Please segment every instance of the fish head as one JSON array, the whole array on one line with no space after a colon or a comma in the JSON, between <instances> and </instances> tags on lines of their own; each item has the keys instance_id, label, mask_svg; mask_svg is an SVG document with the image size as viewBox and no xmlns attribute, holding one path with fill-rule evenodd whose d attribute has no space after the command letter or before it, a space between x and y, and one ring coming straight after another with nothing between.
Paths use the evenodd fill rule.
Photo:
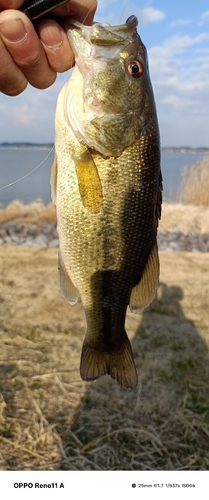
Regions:
<instances>
[{"instance_id":1,"label":"fish head","mask_svg":"<svg viewBox=\"0 0 209 500\"><path fill-rule=\"evenodd\" d=\"M138 139L147 123L154 116L156 120L155 106L149 74L147 52L136 29L138 22L136 16L131 16L124 25L116 26L111 26L107 24L95 23L91 26L85 26L75 21L70 20L67 29L68 37L75 55L76 66L73 77L66 92L65 115L76 135L83 140L92 148L105 155L119 156L124 149Z\"/></svg>"}]
</instances>

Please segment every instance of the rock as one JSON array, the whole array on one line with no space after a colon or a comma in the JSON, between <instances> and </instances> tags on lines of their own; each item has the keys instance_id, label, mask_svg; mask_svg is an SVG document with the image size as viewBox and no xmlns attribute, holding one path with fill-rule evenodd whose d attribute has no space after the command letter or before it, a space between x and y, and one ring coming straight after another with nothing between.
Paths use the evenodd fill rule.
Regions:
<instances>
[{"instance_id":1,"label":"rock","mask_svg":"<svg viewBox=\"0 0 209 500\"><path fill-rule=\"evenodd\" d=\"M57 238L55 238L49 242L49 246L52 247L58 247L59 245L59 239Z\"/></svg>"},{"instance_id":2,"label":"rock","mask_svg":"<svg viewBox=\"0 0 209 500\"><path fill-rule=\"evenodd\" d=\"M45 223L40 226L33 224L31 226L27 227L21 224L16 224L13 222L9 222L0 226L0 245L17 245L41 247L58 247L59 243L58 236L55 223ZM158 249L164 251L178 251L201 252L209 252L209 233L197 233L185 234L178 231L158 231Z\"/></svg>"},{"instance_id":3,"label":"rock","mask_svg":"<svg viewBox=\"0 0 209 500\"><path fill-rule=\"evenodd\" d=\"M36 246L44 247L48 246L48 242L47 237L45 234L39 234L38 236L34 238L34 240L33 245Z\"/></svg>"},{"instance_id":4,"label":"rock","mask_svg":"<svg viewBox=\"0 0 209 500\"><path fill-rule=\"evenodd\" d=\"M209 252L209 234L204 233L204 234L200 233L184 234L180 232L170 232L158 232L158 246L159 250L166 251L178 251L201 252Z\"/></svg>"},{"instance_id":5,"label":"rock","mask_svg":"<svg viewBox=\"0 0 209 500\"><path fill-rule=\"evenodd\" d=\"M6 237L7 233L6 228L3 226L1 226L0 229L0 238L4 239Z\"/></svg>"},{"instance_id":6,"label":"rock","mask_svg":"<svg viewBox=\"0 0 209 500\"><path fill-rule=\"evenodd\" d=\"M27 229L26 234L27 235L35 237L39 234L40 234L40 229L37 225L33 224Z\"/></svg>"},{"instance_id":7,"label":"rock","mask_svg":"<svg viewBox=\"0 0 209 500\"><path fill-rule=\"evenodd\" d=\"M12 240L13 239L9 236L5 236L4 241L4 243L9 244L11 244Z\"/></svg>"}]
</instances>

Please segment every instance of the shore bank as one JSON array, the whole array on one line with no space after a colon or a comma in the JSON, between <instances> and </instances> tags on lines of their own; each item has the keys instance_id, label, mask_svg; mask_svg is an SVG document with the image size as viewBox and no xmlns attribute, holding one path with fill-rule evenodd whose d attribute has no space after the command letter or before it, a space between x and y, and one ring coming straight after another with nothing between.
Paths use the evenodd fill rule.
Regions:
<instances>
[{"instance_id":1,"label":"shore bank","mask_svg":"<svg viewBox=\"0 0 209 500\"><path fill-rule=\"evenodd\" d=\"M17 245L33 247L58 247L59 242L56 227L56 214L53 202L46 206L39 201L34 202L28 205L24 205L17 201L13 201L5 209L0 211L0 245ZM158 236L158 242L159 250L166 251L209 252L209 209L198 206L185 205L178 203L174 204L168 203L163 203L162 218L159 225Z\"/></svg>"},{"instance_id":2,"label":"shore bank","mask_svg":"<svg viewBox=\"0 0 209 500\"><path fill-rule=\"evenodd\" d=\"M34 247L58 247L59 243L56 227L56 223L45 223L39 226L36 223L26 227L22 224L17 224L13 222L8 222L0 226L0 245L16 245ZM163 232L159 230L158 235L158 249L164 251L177 251L200 252L209 252L209 233L197 233L185 234L179 231L165 231Z\"/></svg>"}]
</instances>

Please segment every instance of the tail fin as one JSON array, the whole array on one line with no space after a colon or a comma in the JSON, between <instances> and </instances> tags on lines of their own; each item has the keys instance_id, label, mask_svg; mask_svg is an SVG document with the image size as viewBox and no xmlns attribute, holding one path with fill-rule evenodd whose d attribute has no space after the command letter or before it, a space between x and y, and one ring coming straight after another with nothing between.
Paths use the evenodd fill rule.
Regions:
<instances>
[{"instance_id":1,"label":"tail fin","mask_svg":"<svg viewBox=\"0 0 209 500\"><path fill-rule=\"evenodd\" d=\"M81 357L80 370L81 378L86 381L94 380L105 374L109 374L112 378L117 380L119 384L124 387L134 389L137 385L138 379L133 357L131 346L127 334L122 345L117 351L107 352L100 351L91 346L86 340L84 340Z\"/></svg>"}]
</instances>

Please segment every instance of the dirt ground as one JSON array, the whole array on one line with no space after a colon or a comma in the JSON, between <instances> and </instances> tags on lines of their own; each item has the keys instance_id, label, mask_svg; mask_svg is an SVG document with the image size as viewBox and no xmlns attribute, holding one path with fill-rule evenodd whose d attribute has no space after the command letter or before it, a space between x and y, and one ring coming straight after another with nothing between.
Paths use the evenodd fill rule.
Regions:
<instances>
[{"instance_id":1,"label":"dirt ground","mask_svg":"<svg viewBox=\"0 0 209 500\"><path fill-rule=\"evenodd\" d=\"M132 391L123 389L106 375L93 383L85 383L80 379L79 370L80 353L85 331L85 320L81 302L72 308L60 295L57 274L57 249L1 246L0 251L0 327L1 343L0 368L0 470L209 470L209 462L209 254L176 252L160 253L161 269L160 284L156 300L140 315L127 312L126 328L132 343L139 379L138 388Z\"/></svg>"}]
</instances>

